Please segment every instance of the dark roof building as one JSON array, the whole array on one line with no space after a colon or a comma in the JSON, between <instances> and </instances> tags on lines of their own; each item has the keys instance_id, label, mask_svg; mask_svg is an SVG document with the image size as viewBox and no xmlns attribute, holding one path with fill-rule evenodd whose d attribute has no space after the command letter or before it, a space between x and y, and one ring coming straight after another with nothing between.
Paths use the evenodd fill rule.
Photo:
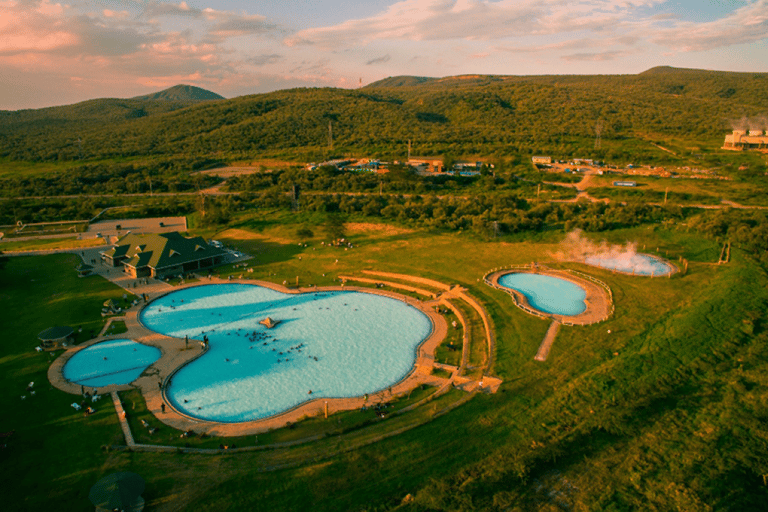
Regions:
<instances>
[{"instance_id":1,"label":"dark roof building","mask_svg":"<svg viewBox=\"0 0 768 512\"><path fill-rule=\"evenodd\" d=\"M150 277L160 278L192 272L222 264L225 260L226 251L208 244L202 237L186 238L177 232L170 233L141 235L128 234L118 240L112 249L102 252L102 259L106 265L116 267L123 264L124 271L134 277Z\"/></svg>"},{"instance_id":2,"label":"dark roof building","mask_svg":"<svg viewBox=\"0 0 768 512\"><path fill-rule=\"evenodd\" d=\"M68 326L54 326L42 331L38 336L41 342L41 347L48 350L58 348L61 346L65 346L68 339L74 332L72 328Z\"/></svg>"}]
</instances>

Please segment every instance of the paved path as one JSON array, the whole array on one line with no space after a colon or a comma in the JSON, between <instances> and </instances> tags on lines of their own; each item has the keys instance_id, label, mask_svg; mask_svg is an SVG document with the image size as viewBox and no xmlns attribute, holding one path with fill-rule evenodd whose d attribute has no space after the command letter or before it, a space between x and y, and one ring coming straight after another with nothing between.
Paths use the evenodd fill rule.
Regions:
<instances>
[{"instance_id":1,"label":"paved path","mask_svg":"<svg viewBox=\"0 0 768 512\"><path fill-rule=\"evenodd\" d=\"M435 294L429 291L406 285L382 280L358 277L340 275L338 276L342 281L351 280L371 284L378 284L380 283L390 287L417 293L426 297L434 298Z\"/></svg>"},{"instance_id":2,"label":"paved path","mask_svg":"<svg viewBox=\"0 0 768 512\"><path fill-rule=\"evenodd\" d=\"M368 270L363 270L363 274L375 275L419 283L439 289L447 291L450 290L450 286L446 284L436 281L430 279L402 274Z\"/></svg>"},{"instance_id":3,"label":"paved path","mask_svg":"<svg viewBox=\"0 0 768 512\"><path fill-rule=\"evenodd\" d=\"M136 444L133 437L127 420L127 416L118 395L117 391L112 391L111 394L112 400L116 410L121 428L125 437L127 446L131 447Z\"/></svg>"},{"instance_id":4,"label":"paved path","mask_svg":"<svg viewBox=\"0 0 768 512\"><path fill-rule=\"evenodd\" d=\"M534 359L538 361L545 361L547 358L550 350L559 330L560 324L557 320L553 320L548 329L542 342Z\"/></svg>"}]
</instances>

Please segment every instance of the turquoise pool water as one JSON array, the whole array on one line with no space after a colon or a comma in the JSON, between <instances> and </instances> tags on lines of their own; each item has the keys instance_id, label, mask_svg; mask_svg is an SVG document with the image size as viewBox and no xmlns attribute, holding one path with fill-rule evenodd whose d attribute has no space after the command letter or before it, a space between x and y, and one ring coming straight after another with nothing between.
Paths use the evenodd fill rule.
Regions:
<instances>
[{"instance_id":1,"label":"turquoise pool water","mask_svg":"<svg viewBox=\"0 0 768 512\"><path fill-rule=\"evenodd\" d=\"M497 280L500 285L517 291L524 295L528 301L529 305L533 308L546 313L571 316L583 313L586 309L586 293L583 288L570 281L546 275L527 273L507 273Z\"/></svg>"},{"instance_id":2,"label":"turquoise pool water","mask_svg":"<svg viewBox=\"0 0 768 512\"><path fill-rule=\"evenodd\" d=\"M77 384L90 387L100 387L110 385L121 385L128 384L137 379L146 368L160 358L161 352L158 348L144 345L128 339L115 339L94 344L74 354L66 363L63 369L63 376L68 380Z\"/></svg>"},{"instance_id":3,"label":"turquoise pool water","mask_svg":"<svg viewBox=\"0 0 768 512\"><path fill-rule=\"evenodd\" d=\"M629 255L613 256L590 256L585 259L585 263L607 269L631 274L649 276L660 276L667 275L673 272L675 268L664 260L646 254L638 253Z\"/></svg>"},{"instance_id":4,"label":"turquoise pool water","mask_svg":"<svg viewBox=\"0 0 768 512\"><path fill-rule=\"evenodd\" d=\"M413 367L418 345L431 334L432 324L425 314L401 301L369 293L342 291L287 294L256 285L238 284L220 284L188 288L171 293L152 302L140 315L145 327L170 336L200 340L205 334L209 339L209 349L204 355L180 369L171 379L166 395L176 408L191 416L214 421L239 422L265 418L285 411L314 398L360 396L387 388L405 377ZM268 317L280 323L270 330L258 323Z\"/></svg>"}]
</instances>

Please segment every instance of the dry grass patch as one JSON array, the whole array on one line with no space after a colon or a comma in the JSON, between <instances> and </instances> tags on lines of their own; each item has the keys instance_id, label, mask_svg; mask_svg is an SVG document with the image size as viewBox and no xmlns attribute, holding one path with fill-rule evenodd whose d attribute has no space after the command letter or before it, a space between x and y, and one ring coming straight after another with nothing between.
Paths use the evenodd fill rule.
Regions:
<instances>
[{"instance_id":1,"label":"dry grass patch","mask_svg":"<svg viewBox=\"0 0 768 512\"><path fill-rule=\"evenodd\" d=\"M252 240L267 241L285 244L294 244L296 240L281 237L271 234L266 234L256 233L241 229L229 229L216 234L217 239L218 238L233 240Z\"/></svg>"},{"instance_id":2,"label":"dry grass patch","mask_svg":"<svg viewBox=\"0 0 768 512\"><path fill-rule=\"evenodd\" d=\"M356 222L346 224L346 231L350 234L372 233L373 234L389 236L407 234L413 233L416 230L385 224L368 223Z\"/></svg>"},{"instance_id":3,"label":"dry grass patch","mask_svg":"<svg viewBox=\"0 0 768 512\"><path fill-rule=\"evenodd\" d=\"M262 235L248 231L240 229L227 229L227 230L217 233L215 237L222 238L234 239L243 240L255 240L264 238Z\"/></svg>"}]
</instances>

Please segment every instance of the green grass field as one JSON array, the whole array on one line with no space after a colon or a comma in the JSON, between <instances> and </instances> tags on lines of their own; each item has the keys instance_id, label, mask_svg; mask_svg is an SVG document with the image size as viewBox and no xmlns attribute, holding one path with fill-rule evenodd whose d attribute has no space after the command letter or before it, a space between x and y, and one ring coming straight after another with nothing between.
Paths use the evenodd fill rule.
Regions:
<instances>
[{"instance_id":1,"label":"green grass field","mask_svg":"<svg viewBox=\"0 0 768 512\"><path fill-rule=\"evenodd\" d=\"M0 272L0 314L6 334L0 347L1 432L15 432L4 442L2 470L5 510L89 510L88 490L100 478L115 471L134 471L146 479L147 510L728 510L760 510L768 498L762 475L768 474L768 408L768 347L764 325L768 302L768 275L736 248L729 265L715 266L721 247L679 226L651 226L603 233L610 243L635 241L649 252L690 260L688 274L654 279L621 275L577 264L557 264L552 257L562 232L484 242L469 233L442 233L365 225L348 234L356 247L347 251L322 245L323 229L315 216L263 211L241 216L223 232L201 231L253 256L245 276L279 282L332 285L338 275L374 269L415 275L464 286L490 313L497 341L491 373L505 380L497 394L477 396L447 413L432 417L467 395L455 390L410 412L373 423L356 411L301 422L294 427L239 440L195 439L194 446L268 445L320 434L321 439L300 445L218 455L142 453L103 449L124 443L111 402L101 400L96 414L85 418L68 405L77 398L51 388L45 374L53 355L35 352L37 333L54 324L83 326L83 335L101 329L100 304L123 293L97 276L78 280L73 269L76 257L68 255L10 258ZM578 269L610 284L617 311L608 321L588 327L562 327L546 363L532 359L549 324L516 308L507 294L486 286L481 278L490 268L534 261ZM139 419L161 427L156 440L183 447L175 432L148 415L140 394L123 393L137 440L151 442ZM317 234L300 247L294 229L305 223ZM427 388L402 401L401 406L426 396L435 388ZM218 274L240 274L244 269L224 268ZM35 396L25 391L28 382L35 381ZM381 439L401 427L403 433Z\"/></svg>"},{"instance_id":2,"label":"green grass field","mask_svg":"<svg viewBox=\"0 0 768 512\"><path fill-rule=\"evenodd\" d=\"M753 205L764 206L768 205L763 188L752 183L725 180L705 179L661 178L644 176L624 175L614 176L593 176L588 191L592 196L599 198L607 197L618 200L629 200L642 198L644 201L662 203L666 193L668 204L683 205L693 205L697 204L714 205L720 204L722 200L731 201L748 206ZM612 182L622 180L629 180L637 182L637 188L613 187Z\"/></svg>"}]
</instances>

